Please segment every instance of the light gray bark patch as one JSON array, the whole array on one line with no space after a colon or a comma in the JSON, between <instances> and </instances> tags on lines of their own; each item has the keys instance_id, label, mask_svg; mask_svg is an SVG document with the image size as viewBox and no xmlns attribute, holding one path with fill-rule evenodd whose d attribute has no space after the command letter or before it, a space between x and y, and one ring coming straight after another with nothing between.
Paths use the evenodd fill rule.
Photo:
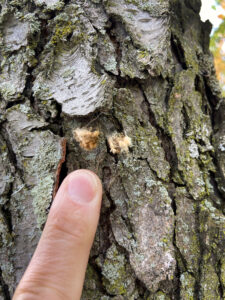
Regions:
<instances>
[{"instance_id":1,"label":"light gray bark patch","mask_svg":"<svg viewBox=\"0 0 225 300\"><path fill-rule=\"evenodd\" d=\"M162 8L158 2L151 2L149 5L149 11L143 10L145 6L139 5L134 1L135 4L129 3L126 1L115 0L113 1L106 1L106 10L108 14L114 16L118 17L124 24L127 31L128 32L137 48L148 51L150 55L144 54L145 61L139 52L139 60L143 60L139 62L150 66L151 69L155 71L151 74L156 73L155 66L156 68L156 62L163 67L168 64L168 57L170 56L170 52L168 51L169 33L169 21L168 16L160 14L163 12L165 13L165 7ZM151 9L158 12L158 15L150 13Z\"/></svg>"},{"instance_id":2,"label":"light gray bark patch","mask_svg":"<svg viewBox=\"0 0 225 300\"><path fill-rule=\"evenodd\" d=\"M176 264L173 245L172 243L174 220L173 212L171 206L171 200L165 187L158 181L155 178L146 162L141 160L137 160L130 155L125 158L121 158L119 165L121 172L121 179L128 198L123 200L127 203L128 210L127 214L129 222L132 226L132 232L129 231L122 219L122 214L118 214L121 204L117 204L118 208L111 217L113 233L118 243L128 251L131 265L134 270L137 277L146 285L149 290L154 292L158 290L162 281L167 280L169 281L173 279ZM119 200L114 197L116 188L112 186L112 191L111 195L116 204Z\"/></svg>"},{"instance_id":3,"label":"light gray bark patch","mask_svg":"<svg viewBox=\"0 0 225 300\"><path fill-rule=\"evenodd\" d=\"M35 0L36 3L40 3L47 4L47 6L49 6L57 4L57 3L61 1L57 0Z\"/></svg>"},{"instance_id":4,"label":"light gray bark patch","mask_svg":"<svg viewBox=\"0 0 225 300\"><path fill-rule=\"evenodd\" d=\"M4 44L7 50L10 51L14 51L19 50L22 46L26 46L27 44L27 37L29 30L29 23L27 22L23 22L19 20L14 17L10 17L8 21L4 24L4 28L3 32L4 38Z\"/></svg>"},{"instance_id":5,"label":"light gray bark patch","mask_svg":"<svg viewBox=\"0 0 225 300\"><path fill-rule=\"evenodd\" d=\"M15 106L15 108L9 109L7 112L8 121L10 122L10 126L14 127L16 132L20 133L30 131L35 128L39 128L43 127L48 124L46 122L39 117L35 118L35 115L33 114L31 109L27 102L24 104L20 104Z\"/></svg>"},{"instance_id":6,"label":"light gray bark patch","mask_svg":"<svg viewBox=\"0 0 225 300\"><path fill-rule=\"evenodd\" d=\"M92 72L91 67L91 63L83 56L79 50L71 50L73 51L64 52L59 56L53 72L49 79L44 79L42 74L39 75L34 84L34 94L39 98L47 100L54 98L58 103L62 104L62 111L67 114L73 116L83 116L88 114L103 106L107 102L111 103L110 94L106 95L107 90L108 76L106 75L98 75Z\"/></svg>"},{"instance_id":7,"label":"light gray bark patch","mask_svg":"<svg viewBox=\"0 0 225 300\"><path fill-rule=\"evenodd\" d=\"M34 0L34 1L36 5L40 5L44 4L46 5L48 9L55 9L59 8L58 9L63 7L64 5L64 1L62 0Z\"/></svg>"},{"instance_id":8,"label":"light gray bark patch","mask_svg":"<svg viewBox=\"0 0 225 300\"><path fill-rule=\"evenodd\" d=\"M168 196L166 189L162 186L157 187L153 189L151 197L145 199L141 204L135 208L135 203L132 209L132 214L133 216L131 221L134 227L137 245L136 249L130 254L130 258L131 264L134 269L137 276L151 291L157 291L162 280L172 280L174 275L175 267L176 263L174 253L172 242L173 226L173 214L171 206L171 200Z\"/></svg>"},{"instance_id":9,"label":"light gray bark patch","mask_svg":"<svg viewBox=\"0 0 225 300\"><path fill-rule=\"evenodd\" d=\"M117 64L117 59L115 53L115 47L108 36L107 35L103 37L101 37L99 38L98 45L98 56L100 64L104 67L105 70L114 74L114 75L118 75Z\"/></svg>"},{"instance_id":10,"label":"light gray bark patch","mask_svg":"<svg viewBox=\"0 0 225 300\"><path fill-rule=\"evenodd\" d=\"M62 107L62 111L66 114L72 116L85 116L104 106L110 107L112 99L112 90L113 80L101 70L95 68L97 53L97 49L96 42L98 38L97 32L90 21L87 17L82 7L78 3L69 5L65 7L65 12L58 15L50 22L53 29L51 39L45 48L42 54L41 64L35 71L36 80L34 82L33 90L37 101L50 100L55 99ZM66 12L71 18L67 18ZM46 66L50 69L46 72Z\"/></svg>"},{"instance_id":11,"label":"light gray bark patch","mask_svg":"<svg viewBox=\"0 0 225 300\"><path fill-rule=\"evenodd\" d=\"M1 64L0 87L0 91L5 101L13 101L19 98L23 92L23 91L25 87L27 72L26 74L27 68L27 67L25 63L26 61L26 57L25 53L22 51L16 55L14 55L14 54L9 57L4 58Z\"/></svg>"},{"instance_id":12,"label":"light gray bark patch","mask_svg":"<svg viewBox=\"0 0 225 300\"><path fill-rule=\"evenodd\" d=\"M16 174L13 185L13 193L10 200L10 205L11 219L13 231L12 263L14 271L14 283L12 286L13 290L17 286L31 258L39 240L41 234L41 230L37 227L37 219L34 213L32 202L32 196L29 189L25 183L21 179L20 174ZM23 231L23 235L20 235L21 231Z\"/></svg>"},{"instance_id":13,"label":"light gray bark patch","mask_svg":"<svg viewBox=\"0 0 225 300\"><path fill-rule=\"evenodd\" d=\"M46 124L33 113L30 107L26 104L22 105L17 105L8 110L7 117L7 123L5 127L10 139L13 151L16 152L17 166L21 171L23 175L23 179L26 183L26 187L30 190L30 196L33 204L32 209L36 216L36 221L39 227L42 227L46 220L47 210L51 202L55 184L57 179L58 165L60 164L65 153L63 148L62 139L56 136L47 130L40 131L36 130Z\"/></svg>"},{"instance_id":14,"label":"light gray bark patch","mask_svg":"<svg viewBox=\"0 0 225 300\"><path fill-rule=\"evenodd\" d=\"M92 1L92 2L90 0L83 2L83 8L93 26L99 30L102 34L105 34L106 29L105 31L106 24L108 20L108 17L105 11L104 10L103 6L98 5L97 3L101 2L99 1ZM80 2L82 1L77 1ZM96 3L93 3L94 2Z\"/></svg>"},{"instance_id":15,"label":"light gray bark patch","mask_svg":"<svg viewBox=\"0 0 225 300\"><path fill-rule=\"evenodd\" d=\"M133 237L131 232L129 232L129 230L126 225L126 222L123 220L122 215L120 209L117 209L111 214L110 219L113 233L115 237L115 238L119 245L125 248L130 252L131 252L134 247L135 247L136 243Z\"/></svg>"}]
</instances>

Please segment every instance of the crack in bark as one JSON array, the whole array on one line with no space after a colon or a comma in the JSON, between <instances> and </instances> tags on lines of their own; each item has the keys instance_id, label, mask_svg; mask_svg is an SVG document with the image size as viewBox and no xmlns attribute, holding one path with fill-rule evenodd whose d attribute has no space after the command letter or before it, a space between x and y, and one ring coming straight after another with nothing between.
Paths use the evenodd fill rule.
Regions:
<instances>
[{"instance_id":1,"label":"crack in bark","mask_svg":"<svg viewBox=\"0 0 225 300\"><path fill-rule=\"evenodd\" d=\"M150 164L147 158L139 157L136 158L136 159L141 161L145 161L147 164L152 173L154 174L155 178L157 178L157 180L161 182L163 185L165 183L162 179L158 177L157 172L151 168Z\"/></svg>"},{"instance_id":2,"label":"crack in bark","mask_svg":"<svg viewBox=\"0 0 225 300\"><path fill-rule=\"evenodd\" d=\"M199 260L197 276L195 276L195 284L194 293L195 299L201 299L201 284L202 272L203 256L205 251L205 247L203 239L201 232L200 215L200 205L197 201L196 203L196 232L198 236L199 244L200 255Z\"/></svg>"},{"instance_id":3,"label":"crack in bark","mask_svg":"<svg viewBox=\"0 0 225 300\"><path fill-rule=\"evenodd\" d=\"M14 166L15 170L15 173L18 172L21 180L24 185L25 183L23 176L23 171L19 166L16 156L15 152L14 151L10 140L8 136L7 135L6 131L4 127L2 127L0 131L5 141L8 151L8 155L10 163Z\"/></svg>"},{"instance_id":4,"label":"crack in bark","mask_svg":"<svg viewBox=\"0 0 225 300\"><path fill-rule=\"evenodd\" d=\"M125 224L129 226L127 227L129 231L129 232L131 235L134 241L137 242L135 235L132 233L134 233L133 226L130 221L128 217ZM121 182L121 186L122 184L124 194L126 195L127 199L130 199L131 200L127 193L124 185L122 181Z\"/></svg>"},{"instance_id":5,"label":"crack in bark","mask_svg":"<svg viewBox=\"0 0 225 300\"><path fill-rule=\"evenodd\" d=\"M171 48L172 52L177 60L177 61L181 66L183 70L187 70L188 68L185 59L185 52L179 39L180 38L177 38L175 34L171 34Z\"/></svg>"},{"instance_id":6,"label":"crack in bark","mask_svg":"<svg viewBox=\"0 0 225 300\"><path fill-rule=\"evenodd\" d=\"M177 207L174 194L175 191L168 188L168 193L171 200L171 206L174 213L174 220L173 239L173 245L176 253L176 257L178 255L180 258L186 270L187 270L187 265L186 261L176 243L176 233L177 223L176 219L177 211ZM180 299L181 285L180 278L181 272L178 261L176 258L176 271L175 271L177 274L177 282L175 281L176 288L174 297L176 298L174 299ZM175 189L175 184L174 187Z\"/></svg>"},{"instance_id":7,"label":"crack in bark","mask_svg":"<svg viewBox=\"0 0 225 300\"><path fill-rule=\"evenodd\" d=\"M205 90L207 99L209 104L211 108L211 117L212 127L214 128L216 124L215 122L216 118L215 117L216 111L217 106L220 101L220 98L219 98L215 95L212 93L211 88L210 88L208 83L207 82L207 76L205 76L203 77Z\"/></svg>"},{"instance_id":8,"label":"crack in bark","mask_svg":"<svg viewBox=\"0 0 225 300\"><path fill-rule=\"evenodd\" d=\"M202 109L203 113L210 116L210 118L212 114L212 110L207 97L205 89L205 84L202 76L201 76L197 74L195 78L195 90L201 94L202 98Z\"/></svg>"},{"instance_id":9,"label":"crack in bark","mask_svg":"<svg viewBox=\"0 0 225 300\"><path fill-rule=\"evenodd\" d=\"M225 199L223 195L220 191L218 187L218 185L215 177L215 173L214 173L210 171L209 173L210 175L211 183L213 187L214 193L217 197L221 199L221 203L219 206L212 197L211 200L212 200L215 207L223 213L224 216L225 214Z\"/></svg>"},{"instance_id":10,"label":"crack in bark","mask_svg":"<svg viewBox=\"0 0 225 300\"><path fill-rule=\"evenodd\" d=\"M0 206L1 211L3 216L9 232L11 234L13 232L12 221L12 217L10 209L8 206L10 200L13 192L13 183L10 183L10 188L7 194L7 197L8 201L2 206Z\"/></svg>"},{"instance_id":11,"label":"crack in bark","mask_svg":"<svg viewBox=\"0 0 225 300\"><path fill-rule=\"evenodd\" d=\"M111 226L110 215L116 210L116 206L110 194L109 188L111 188L106 185L106 176L112 176L111 169L107 167L104 167L103 170L103 179L102 181L103 185L103 189L106 196L110 203L110 207L108 208L104 214L101 214L100 219L100 226L105 228L108 233L111 231L112 232ZM104 245L105 251L101 254L105 255L106 254L106 250L110 247L111 243L110 238L110 234L108 234L104 239ZM100 246L99 245L100 249L102 248L101 244ZM115 238L113 234L114 240ZM109 173L109 174L106 173L110 172Z\"/></svg>"},{"instance_id":12,"label":"crack in bark","mask_svg":"<svg viewBox=\"0 0 225 300\"><path fill-rule=\"evenodd\" d=\"M120 69L120 62L122 58L122 52L121 48L120 43L117 39L116 34L115 36L112 32L115 27L116 23L115 17L114 19L113 16L109 16L109 21L111 24L111 25L106 31L106 32L108 35L115 48L116 59L117 65L117 70L120 77L121 72ZM120 21L120 26L122 26L122 24Z\"/></svg>"},{"instance_id":13,"label":"crack in bark","mask_svg":"<svg viewBox=\"0 0 225 300\"><path fill-rule=\"evenodd\" d=\"M25 99L19 99L21 100L16 100L11 102L7 102L5 107L5 111L6 110L19 104L23 104L25 101Z\"/></svg>"},{"instance_id":14,"label":"crack in bark","mask_svg":"<svg viewBox=\"0 0 225 300\"><path fill-rule=\"evenodd\" d=\"M186 138L186 134L187 134L190 127L190 119L189 119L187 111L184 105L183 106L181 112L183 116L184 123L183 130L183 136L184 140Z\"/></svg>"},{"instance_id":15,"label":"crack in bark","mask_svg":"<svg viewBox=\"0 0 225 300\"><path fill-rule=\"evenodd\" d=\"M4 300L9 300L11 299L9 289L9 287L6 283L3 278L1 266L0 269L0 285L2 288L2 289Z\"/></svg>"},{"instance_id":16,"label":"crack in bark","mask_svg":"<svg viewBox=\"0 0 225 300\"><path fill-rule=\"evenodd\" d=\"M223 299L224 293L222 279L221 274L222 276L221 271L222 265L221 260L218 260L217 267L217 274L219 282L219 286L218 291L220 295L220 298Z\"/></svg>"},{"instance_id":17,"label":"crack in bark","mask_svg":"<svg viewBox=\"0 0 225 300\"><path fill-rule=\"evenodd\" d=\"M116 47L116 52L115 52L117 56L117 64L119 75L116 75L117 79L118 78L121 76L121 72L119 64L122 58L122 51L120 43L112 34L111 31L112 29L116 28L116 24L120 26L119 27L123 29L123 30L127 35L130 39L130 43L136 51L140 50L140 48L137 44L136 46L134 39L133 41L133 38L127 29L121 16L112 14L108 14L105 7L104 3L102 3L102 5L104 12L107 16L109 21L111 22L110 31L106 33L108 34L110 39ZM148 71L146 69L142 71L145 72L149 75ZM135 78L129 78L129 81L135 80Z\"/></svg>"},{"instance_id":18,"label":"crack in bark","mask_svg":"<svg viewBox=\"0 0 225 300\"><path fill-rule=\"evenodd\" d=\"M166 109L170 108L169 107L169 101L172 91L172 90L174 86L174 80L171 78L167 78L168 86L166 91L165 102Z\"/></svg>"},{"instance_id":19,"label":"crack in bark","mask_svg":"<svg viewBox=\"0 0 225 300\"><path fill-rule=\"evenodd\" d=\"M165 158L168 162L170 166L170 180L172 180L172 173L174 169L177 169L178 164L178 160L175 147L171 139L157 123L154 113L151 108L151 106L143 89L141 85L142 84L138 84L141 91L146 104L148 108L149 120L150 124L156 129L156 134L158 138L161 143L162 148L164 151ZM168 93L165 97L169 97Z\"/></svg>"}]
</instances>

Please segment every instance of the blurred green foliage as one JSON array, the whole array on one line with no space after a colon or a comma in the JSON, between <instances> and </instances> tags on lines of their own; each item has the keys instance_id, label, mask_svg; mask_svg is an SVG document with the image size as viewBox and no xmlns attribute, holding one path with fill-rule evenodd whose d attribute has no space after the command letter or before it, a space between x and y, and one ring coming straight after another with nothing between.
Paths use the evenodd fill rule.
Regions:
<instances>
[{"instance_id":1,"label":"blurred green foliage","mask_svg":"<svg viewBox=\"0 0 225 300\"><path fill-rule=\"evenodd\" d=\"M212 52L214 56L215 66L218 79L219 80L222 91L223 96L225 97L225 0L215 0L216 4L216 5L220 5L224 12L218 16L222 21L218 28L215 30L211 38L210 45L210 49ZM213 6L212 9L216 9L216 6Z\"/></svg>"}]
</instances>

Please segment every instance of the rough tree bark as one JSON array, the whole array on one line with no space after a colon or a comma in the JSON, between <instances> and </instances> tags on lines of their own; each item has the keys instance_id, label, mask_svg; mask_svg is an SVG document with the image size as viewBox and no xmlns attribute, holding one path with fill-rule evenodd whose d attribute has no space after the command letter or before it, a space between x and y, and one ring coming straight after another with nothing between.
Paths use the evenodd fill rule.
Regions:
<instances>
[{"instance_id":1,"label":"rough tree bark","mask_svg":"<svg viewBox=\"0 0 225 300\"><path fill-rule=\"evenodd\" d=\"M225 238L225 124L224 119L225 105L220 95L209 47L210 22L202 23L199 16L200 0L19 0L7 1L1 0L0 24L1 28L1 65L0 88L1 95L0 134L0 299L10 299L30 259L39 239L53 197L59 184L67 173L78 168L88 168L96 172L103 181L104 193L100 223L90 258L82 299L149 299L225 299L225 258L224 254ZM97 147L89 151L83 149L74 138L73 131L78 128L98 129L100 133ZM133 143L128 152L112 153L107 138L116 133L130 137Z\"/></svg>"}]
</instances>

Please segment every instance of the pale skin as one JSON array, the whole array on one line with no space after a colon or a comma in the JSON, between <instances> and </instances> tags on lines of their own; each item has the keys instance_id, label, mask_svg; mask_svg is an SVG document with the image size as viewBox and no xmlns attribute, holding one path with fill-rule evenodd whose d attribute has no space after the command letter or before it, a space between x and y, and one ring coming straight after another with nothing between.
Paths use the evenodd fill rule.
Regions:
<instances>
[{"instance_id":1,"label":"pale skin","mask_svg":"<svg viewBox=\"0 0 225 300\"><path fill-rule=\"evenodd\" d=\"M38 245L29 265L18 286L12 300L34 300L38 299L71 300L78 300L81 296L88 259L98 223L100 211L102 195L102 187L100 179L92 172L88 170L78 170L69 174L64 180L59 189L51 207L45 227Z\"/></svg>"}]
</instances>

